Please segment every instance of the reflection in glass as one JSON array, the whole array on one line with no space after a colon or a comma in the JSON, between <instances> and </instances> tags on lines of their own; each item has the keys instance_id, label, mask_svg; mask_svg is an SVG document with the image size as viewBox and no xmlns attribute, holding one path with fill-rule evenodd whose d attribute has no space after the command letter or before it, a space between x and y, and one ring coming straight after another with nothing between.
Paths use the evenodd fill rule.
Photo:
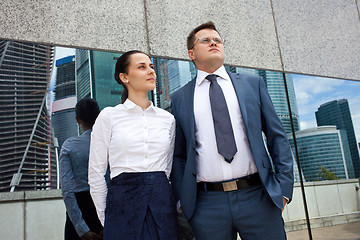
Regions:
<instances>
[{"instance_id":1,"label":"reflection in glass","mask_svg":"<svg viewBox=\"0 0 360 240\"><path fill-rule=\"evenodd\" d=\"M338 130L335 126L321 126L323 127L312 128L296 132L296 139L302 171L306 181L325 180L331 180L329 179L325 179L319 176L319 173L322 167L334 173L340 178L345 179L354 178L354 173L347 138L346 131L342 130ZM294 143L292 134L289 134L289 140L292 148L294 148Z\"/></svg>"},{"instance_id":2,"label":"reflection in glass","mask_svg":"<svg viewBox=\"0 0 360 240\"><path fill-rule=\"evenodd\" d=\"M317 125L319 126L334 125L338 130L343 130L346 135L347 140L351 155L352 164L348 163L350 169L350 165L354 165L356 170L355 175L358 177L360 173L360 162L358 148L356 141L354 129L351 115L349 107L348 100L346 99L342 99L338 100L335 100L322 104L315 113L316 117ZM352 179L355 176L351 176Z\"/></svg>"},{"instance_id":3,"label":"reflection in glass","mask_svg":"<svg viewBox=\"0 0 360 240\"><path fill-rule=\"evenodd\" d=\"M298 75L293 75L299 109L301 131L296 132L296 136L300 162L305 177L307 181L322 180L330 180L334 178L330 177L320 177L321 168L325 168L328 176L333 175L343 179L359 177L359 167L360 165L358 149L356 135L359 137L359 132L360 116L359 112L360 106L360 100L358 94L360 91L360 84L356 82ZM290 142L293 146L292 136L289 136Z\"/></svg>"},{"instance_id":4,"label":"reflection in glass","mask_svg":"<svg viewBox=\"0 0 360 240\"><path fill-rule=\"evenodd\" d=\"M357 144L359 135L360 113L360 98L353 92L360 92L360 84L356 82L319 78L290 74L285 74L287 84L294 127L297 139L300 161L306 181L320 180L319 173L320 166L342 178L350 178L359 177L360 168L359 153ZM120 101L122 88L114 79L114 67L118 58L122 54L116 53L77 49L75 55L76 94L72 93L74 80L65 79L63 83L59 74L58 79L55 101L61 101L70 96L77 99L72 101L74 102L85 97L92 97L98 101L101 108L117 105ZM23 66L22 71L28 71L36 75L36 79L45 78L50 69L47 64L52 62L53 48L37 44L0 41L0 69L3 79L16 78L16 91L24 91L25 87L21 87L20 75L11 76L10 71L18 71L19 65ZM150 98L156 106L170 110L170 95L190 81L196 76L196 68L192 62L158 58L152 58L157 75L156 88ZM256 69L249 69L231 66L225 66L228 71L236 73L254 74L263 77L276 111L293 146L293 141L284 85L283 73ZM56 121L56 110L53 116L53 125L55 129L61 125L67 126L66 121L74 123L69 117L60 121ZM31 62L28 58L31 54L27 51L34 51L40 57ZM19 111L21 93L13 100ZM297 165L294 164L295 181L299 179ZM0 154L8 154L9 149L5 146L0 150ZM47 83L45 79L42 84L38 81L37 88L45 87ZM10 181L13 173L8 172L6 176L6 181ZM10 91L8 86L3 85L2 90ZM33 100L34 104L39 100L40 94ZM26 89L30 89L30 85L27 81ZM61 138L61 134L56 133L57 137ZM3 122L1 121L1 125L7 129ZM2 168L1 172L8 171Z\"/></svg>"},{"instance_id":5,"label":"reflection in glass","mask_svg":"<svg viewBox=\"0 0 360 240\"><path fill-rule=\"evenodd\" d=\"M11 190L40 190L56 188L56 164L52 139L52 131L50 125L48 110L46 104L46 92L49 81L53 58L54 47L40 44L19 42L5 41L0 40L0 109L1 113L0 120L0 191L10 191L10 184L14 175L19 171L22 175L19 179L19 185L14 184Z\"/></svg>"},{"instance_id":6,"label":"reflection in glass","mask_svg":"<svg viewBox=\"0 0 360 240\"><path fill-rule=\"evenodd\" d=\"M153 58L155 69L157 76L156 99L156 105L166 110L170 110L170 95L177 90L183 86L194 78L196 74L196 69L193 63L188 61L183 61L173 60L158 58Z\"/></svg>"},{"instance_id":7,"label":"reflection in glass","mask_svg":"<svg viewBox=\"0 0 360 240\"><path fill-rule=\"evenodd\" d=\"M77 88L77 98L79 100L85 97L92 97L98 102L100 109L102 109L108 106L114 106L120 103L122 91L122 86L117 83L114 78L114 73L116 61L122 55L119 53L105 52L99 51L76 49L76 66Z\"/></svg>"},{"instance_id":8,"label":"reflection in glass","mask_svg":"<svg viewBox=\"0 0 360 240\"><path fill-rule=\"evenodd\" d=\"M78 135L78 130L77 125L75 120L74 122L75 116L76 95L75 64L75 55L71 55L66 57L58 59L55 63L56 70L52 73L56 75L55 91L55 95L54 100L52 104L52 115L51 119L56 137L57 137L59 146L61 147L63 143L67 138Z\"/></svg>"}]
</instances>

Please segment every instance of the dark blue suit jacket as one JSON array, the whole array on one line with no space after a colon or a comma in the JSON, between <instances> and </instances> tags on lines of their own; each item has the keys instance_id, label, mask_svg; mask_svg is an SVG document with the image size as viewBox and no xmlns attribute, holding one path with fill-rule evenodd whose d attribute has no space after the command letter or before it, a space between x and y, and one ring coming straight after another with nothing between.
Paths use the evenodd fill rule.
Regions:
<instances>
[{"instance_id":1,"label":"dark blue suit jacket","mask_svg":"<svg viewBox=\"0 0 360 240\"><path fill-rule=\"evenodd\" d=\"M238 74L228 73L232 81L237 96L250 146L261 180L266 191L273 201L275 205L281 209L283 206L282 197L285 196L291 200L292 196L294 179L293 174L293 161L290 146L280 120L276 113L264 82L262 78L254 75ZM172 167L171 179L176 199L180 201L185 216L190 219L194 212L196 201L196 174L197 170L196 157L195 127L194 110L194 91L196 82L196 78L171 95L171 104L172 112L176 119L176 132L173 168ZM268 152L265 147L262 132L266 136Z\"/></svg>"}]
</instances>

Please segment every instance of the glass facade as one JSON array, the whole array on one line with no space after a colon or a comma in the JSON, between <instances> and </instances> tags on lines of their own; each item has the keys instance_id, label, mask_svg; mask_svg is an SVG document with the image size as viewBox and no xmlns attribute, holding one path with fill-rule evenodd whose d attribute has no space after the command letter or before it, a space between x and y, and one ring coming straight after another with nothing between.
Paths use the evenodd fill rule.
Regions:
<instances>
[{"instance_id":1,"label":"glass facade","mask_svg":"<svg viewBox=\"0 0 360 240\"><path fill-rule=\"evenodd\" d=\"M88 50L76 49L76 53L75 55L76 59L75 63L76 75L76 95L78 100L88 97L92 97L91 90L92 89L91 85L90 72L89 51Z\"/></svg>"},{"instance_id":2,"label":"glass facade","mask_svg":"<svg viewBox=\"0 0 360 240\"><path fill-rule=\"evenodd\" d=\"M57 137L59 146L61 147L65 140L70 137L73 136L77 136L78 134L78 129L75 118L75 110L73 109L68 109L66 110L65 110L53 113L52 118L52 124L54 128L55 136Z\"/></svg>"},{"instance_id":3,"label":"glass facade","mask_svg":"<svg viewBox=\"0 0 360 240\"><path fill-rule=\"evenodd\" d=\"M335 125L338 129L346 131L347 135L348 144L350 149L352 161L354 167L355 173L355 177L360 177L360 164L359 153L355 135L352 119L349 106L347 99L341 99L339 100L335 100L325 103L320 106L316 112L316 119L318 126L331 125Z\"/></svg>"},{"instance_id":4,"label":"glass facade","mask_svg":"<svg viewBox=\"0 0 360 240\"><path fill-rule=\"evenodd\" d=\"M75 56L71 55L57 60L56 63L56 74L55 97L55 101L53 102L53 106L57 106L55 112L53 107L52 121L53 129L54 127L55 137L57 137L59 146L61 147L63 143L67 138L78 135L78 131L77 126L75 119L75 102L65 100L72 98L76 96L75 66Z\"/></svg>"},{"instance_id":5,"label":"glass facade","mask_svg":"<svg viewBox=\"0 0 360 240\"><path fill-rule=\"evenodd\" d=\"M320 166L334 173L340 178L345 179L354 178L354 170L352 164L349 148L347 142L346 132L342 130L338 130L333 126L325 126L299 131L296 134L297 147L299 154L299 158L303 172L306 181L313 181L324 180L319 175ZM294 141L292 135L289 135L289 140L292 147L294 150Z\"/></svg>"},{"instance_id":6,"label":"glass facade","mask_svg":"<svg viewBox=\"0 0 360 240\"><path fill-rule=\"evenodd\" d=\"M324 166L330 171L334 171L340 178L354 178L357 173L358 163L356 159L357 141L356 137L359 133L356 127L360 123L357 103L360 102L356 94L350 94L360 88L358 83L349 81L329 80L322 78L318 81L313 77L255 69L249 69L232 66L225 66L227 71L235 73L253 74L263 78L277 113L292 144L294 160L296 159L294 139L292 138L291 123L294 128L298 145L300 163L305 181L319 180L318 175L318 166ZM92 97L98 101L101 109L107 106L113 106L119 104L123 88L114 79L114 69L117 60L122 54L116 53L77 49L75 55L63 59L56 64L58 68L55 96L55 102L62 101L72 97L78 100L87 97ZM170 95L193 79L196 75L196 68L192 62L160 58L152 58L157 76L156 88L149 96L156 106L170 111ZM79 130L73 120L75 116L73 109L68 103L64 109L53 112L52 120L56 135L61 145L68 135L76 135ZM333 100L328 96L324 97L320 94L327 89L328 85L333 86L327 95L337 93L337 86L341 86L341 90L337 95L339 100ZM331 134L324 134L324 130L316 127L332 125L337 127ZM293 123L290 119L284 81L284 76L287 84ZM297 164L294 164L294 170L295 182L300 179ZM2 54L8 49L3 42L0 46L0 53ZM331 148L335 152L329 155L326 151ZM63 122L71 122L74 124L65 126ZM342 85L346 85L346 91L342 87ZM70 75L75 75L75 81ZM350 103L354 103L351 109Z\"/></svg>"},{"instance_id":7,"label":"glass facade","mask_svg":"<svg viewBox=\"0 0 360 240\"><path fill-rule=\"evenodd\" d=\"M193 79L196 75L196 69L193 63L188 61L183 61L173 60L158 58L154 58L153 61L154 63L158 81L157 80L156 97L156 102L157 106L167 110L171 109L170 108L170 95L177 90Z\"/></svg>"},{"instance_id":8,"label":"glass facade","mask_svg":"<svg viewBox=\"0 0 360 240\"><path fill-rule=\"evenodd\" d=\"M50 118L46 104L46 100L47 86L50 80L50 74L52 65L54 49L53 47L40 44L20 42L2 41L1 39L0 44L0 136L0 191L10 192L10 184L14 175L20 170L21 177L19 184L15 187L14 191L29 190L40 190L56 188L56 163L52 139L52 131L50 123Z\"/></svg>"},{"instance_id":9,"label":"glass facade","mask_svg":"<svg viewBox=\"0 0 360 240\"><path fill-rule=\"evenodd\" d=\"M63 58L56 61L56 81L55 100L57 100L71 96L75 96L76 95L75 78L75 56L69 56L64 58Z\"/></svg>"},{"instance_id":10,"label":"glass facade","mask_svg":"<svg viewBox=\"0 0 360 240\"><path fill-rule=\"evenodd\" d=\"M119 53L104 52L88 50L76 50L76 59L79 59L79 63L77 63L77 94L78 100L85 97L92 97L98 102L100 109L102 109L108 106L114 106L120 103L123 87L116 82L114 78L115 66L117 59L122 55Z\"/></svg>"}]
</instances>

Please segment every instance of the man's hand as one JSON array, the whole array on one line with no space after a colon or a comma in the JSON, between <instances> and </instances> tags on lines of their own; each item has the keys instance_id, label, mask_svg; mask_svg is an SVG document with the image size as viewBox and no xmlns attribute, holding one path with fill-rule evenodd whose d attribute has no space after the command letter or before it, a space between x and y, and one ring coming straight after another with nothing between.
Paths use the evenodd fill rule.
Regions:
<instances>
[{"instance_id":1,"label":"man's hand","mask_svg":"<svg viewBox=\"0 0 360 240\"><path fill-rule=\"evenodd\" d=\"M284 197L283 198L283 207L281 211L283 212L283 211L285 207L288 202L288 199Z\"/></svg>"},{"instance_id":2,"label":"man's hand","mask_svg":"<svg viewBox=\"0 0 360 240\"><path fill-rule=\"evenodd\" d=\"M83 240L100 240L102 239L101 236L100 236L97 234L91 231L88 232L79 238L81 238Z\"/></svg>"}]
</instances>

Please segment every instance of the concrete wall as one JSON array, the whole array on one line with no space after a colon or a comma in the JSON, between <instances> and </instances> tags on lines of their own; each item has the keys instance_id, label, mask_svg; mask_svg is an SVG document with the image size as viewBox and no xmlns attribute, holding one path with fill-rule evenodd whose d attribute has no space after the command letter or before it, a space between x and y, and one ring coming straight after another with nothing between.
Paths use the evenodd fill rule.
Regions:
<instances>
[{"instance_id":1,"label":"concrete wall","mask_svg":"<svg viewBox=\"0 0 360 240\"><path fill-rule=\"evenodd\" d=\"M323 227L346 223L360 221L360 203L359 180L354 179L352 180L337 180L331 181L309 182L304 183L306 199L311 226L312 228ZM300 183L295 183L294 190L293 199L291 203L287 205L283 213L283 217L285 222L286 230L289 231L297 230L306 228L305 213Z\"/></svg>"},{"instance_id":2,"label":"concrete wall","mask_svg":"<svg viewBox=\"0 0 360 240\"><path fill-rule=\"evenodd\" d=\"M51 190L47 191L36 191L5 193L0 193L0 239L23 240L46 240L50 239L55 240L62 240L65 222L65 207L61 198L61 194L59 190ZM360 203L359 180L340 180L338 181L329 181L305 183L305 189L312 228L334 225L351 222L360 221ZM303 204L300 186L296 182L292 202L284 210L283 215L287 232L306 228L306 224Z\"/></svg>"},{"instance_id":3,"label":"concrete wall","mask_svg":"<svg viewBox=\"0 0 360 240\"><path fill-rule=\"evenodd\" d=\"M154 56L166 57L178 59L188 59L186 53L186 37L192 28L206 21L213 20L226 41L226 63L238 66L348 79L360 80L360 25L359 0L338 0L334 1L322 0L241 0L216 1L212 0L185 0L181 1L163 0L103 0L93 1L71 0L64 1L48 0L25 1L21 0L2 0L0 11L0 38L5 39L38 42L62 46L112 51L126 51L132 49L142 50Z\"/></svg>"},{"instance_id":4,"label":"concrete wall","mask_svg":"<svg viewBox=\"0 0 360 240\"><path fill-rule=\"evenodd\" d=\"M47 191L31 191L7 193L0 193L0 239L23 240L64 240L65 212L66 212L64 204L61 197L61 192L58 190L51 190Z\"/></svg>"}]
</instances>

